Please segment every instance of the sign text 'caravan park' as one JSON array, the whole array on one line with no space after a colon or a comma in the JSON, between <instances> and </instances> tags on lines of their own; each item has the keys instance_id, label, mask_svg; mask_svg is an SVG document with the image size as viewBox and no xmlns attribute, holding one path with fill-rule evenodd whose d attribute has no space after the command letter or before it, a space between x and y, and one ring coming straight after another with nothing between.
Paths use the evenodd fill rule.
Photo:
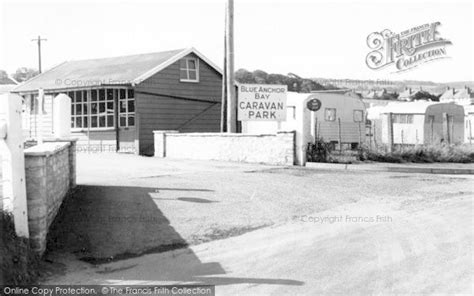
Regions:
<instances>
[{"instance_id":1,"label":"sign text 'caravan park'","mask_svg":"<svg viewBox=\"0 0 474 296\"><path fill-rule=\"evenodd\" d=\"M246 84L244 85L239 85L238 92L238 120L243 121L286 121L286 109L287 89L287 85L262 85Z\"/></svg>"}]
</instances>

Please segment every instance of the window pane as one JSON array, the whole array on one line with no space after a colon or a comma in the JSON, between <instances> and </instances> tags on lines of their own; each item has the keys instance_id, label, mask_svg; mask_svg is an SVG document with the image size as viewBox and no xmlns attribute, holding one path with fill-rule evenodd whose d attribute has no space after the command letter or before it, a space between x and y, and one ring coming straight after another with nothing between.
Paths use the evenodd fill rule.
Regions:
<instances>
[{"instance_id":1,"label":"window pane","mask_svg":"<svg viewBox=\"0 0 474 296\"><path fill-rule=\"evenodd\" d=\"M97 109L97 103L91 103L91 114L96 115L98 110Z\"/></svg>"},{"instance_id":2,"label":"window pane","mask_svg":"<svg viewBox=\"0 0 474 296\"><path fill-rule=\"evenodd\" d=\"M196 69L196 61L193 59L188 59L188 69Z\"/></svg>"},{"instance_id":3,"label":"window pane","mask_svg":"<svg viewBox=\"0 0 474 296\"><path fill-rule=\"evenodd\" d=\"M107 127L113 127L114 125L114 117L113 115L109 115L108 117L107 115Z\"/></svg>"},{"instance_id":4,"label":"window pane","mask_svg":"<svg viewBox=\"0 0 474 296\"><path fill-rule=\"evenodd\" d=\"M82 92L80 91L76 91L75 94L75 101L78 102L82 102Z\"/></svg>"},{"instance_id":5,"label":"window pane","mask_svg":"<svg viewBox=\"0 0 474 296\"><path fill-rule=\"evenodd\" d=\"M106 103L99 103L99 113L104 113L106 108Z\"/></svg>"},{"instance_id":6,"label":"window pane","mask_svg":"<svg viewBox=\"0 0 474 296\"><path fill-rule=\"evenodd\" d=\"M359 110L354 110L354 121L357 122L362 122L363 120L363 111Z\"/></svg>"},{"instance_id":7,"label":"window pane","mask_svg":"<svg viewBox=\"0 0 474 296\"><path fill-rule=\"evenodd\" d=\"M76 104L76 115L81 115L82 113L82 104Z\"/></svg>"},{"instance_id":8,"label":"window pane","mask_svg":"<svg viewBox=\"0 0 474 296\"><path fill-rule=\"evenodd\" d=\"M128 97L128 99L134 98L134 90L132 89L128 89L127 93Z\"/></svg>"},{"instance_id":9,"label":"window pane","mask_svg":"<svg viewBox=\"0 0 474 296\"><path fill-rule=\"evenodd\" d=\"M75 102L74 97L74 92L68 92L67 95L71 98L71 102Z\"/></svg>"},{"instance_id":10,"label":"window pane","mask_svg":"<svg viewBox=\"0 0 474 296\"><path fill-rule=\"evenodd\" d=\"M75 115L75 104L71 104L71 115Z\"/></svg>"},{"instance_id":11,"label":"window pane","mask_svg":"<svg viewBox=\"0 0 474 296\"><path fill-rule=\"evenodd\" d=\"M336 109L332 108L326 108L325 111L325 120L328 121L335 121L336 113Z\"/></svg>"},{"instance_id":12,"label":"window pane","mask_svg":"<svg viewBox=\"0 0 474 296\"><path fill-rule=\"evenodd\" d=\"M126 116L120 116L120 126L122 127L126 126Z\"/></svg>"},{"instance_id":13,"label":"window pane","mask_svg":"<svg viewBox=\"0 0 474 296\"><path fill-rule=\"evenodd\" d=\"M87 91L83 91L83 96L82 94L83 102L87 102Z\"/></svg>"},{"instance_id":14,"label":"window pane","mask_svg":"<svg viewBox=\"0 0 474 296\"><path fill-rule=\"evenodd\" d=\"M97 90L91 90L91 101L97 101Z\"/></svg>"},{"instance_id":15,"label":"window pane","mask_svg":"<svg viewBox=\"0 0 474 296\"><path fill-rule=\"evenodd\" d=\"M99 116L99 127L106 127L106 117L104 116Z\"/></svg>"},{"instance_id":16,"label":"window pane","mask_svg":"<svg viewBox=\"0 0 474 296\"><path fill-rule=\"evenodd\" d=\"M75 121L75 117L73 116L71 116L71 128L74 128Z\"/></svg>"},{"instance_id":17,"label":"window pane","mask_svg":"<svg viewBox=\"0 0 474 296\"><path fill-rule=\"evenodd\" d=\"M87 103L83 103L82 108L83 114L88 114L88 108Z\"/></svg>"},{"instance_id":18,"label":"window pane","mask_svg":"<svg viewBox=\"0 0 474 296\"><path fill-rule=\"evenodd\" d=\"M84 117L83 118L83 127L86 128L88 127L88 117L86 116Z\"/></svg>"},{"instance_id":19,"label":"window pane","mask_svg":"<svg viewBox=\"0 0 474 296\"><path fill-rule=\"evenodd\" d=\"M409 124L413 124L413 115L408 115L407 119L407 123Z\"/></svg>"},{"instance_id":20,"label":"window pane","mask_svg":"<svg viewBox=\"0 0 474 296\"><path fill-rule=\"evenodd\" d=\"M128 126L134 126L135 124L134 118L135 119L134 115L129 115L128 120Z\"/></svg>"},{"instance_id":21,"label":"window pane","mask_svg":"<svg viewBox=\"0 0 474 296\"><path fill-rule=\"evenodd\" d=\"M188 79L187 71L185 70L180 70L180 79L186 79L184 80Z\"/></svg>"},{"instance_id":22,"label":"window pane","mask_svg":"<svg viewBox=\"0 0 474 296\"><path fill-rule=\"evenodd\" d=\"M82 128L82 117L78 116L77 118L76 116L76 128Z\"/></svg>"},{"instance_id":23,"label":"window pane","mask_svg":"<svg viewBox=\"0 0 474 296\"><path fill-rule=\"evenodd\" d=\"M196 71L191 71L190 69L189 74L189 79L192 80L197 80Z\"/></svg>"},{"instance_id":24,"label":"window pane","mask_svg":"<svg viewBox=\"0 0 474 296\"><path fill-rule=\"evenodd\" d=\"M122 100L121 102L120 100L120 113L125 113L126 111L126 101Z\"/></svg>"},{"instance_id":25,"label":"window pane","mask_svg":"<svg viewBox=\"0 0 474 296\"><path fill-rule=\"evenodd\" d=\"M180 62L180 69L185 69L187 68L186 63L186 59L181 59Z\"/></svg>"},{"instance_id":26,"label":"window pane","mask_svg":"<svg viewBox=\"0 0 474 296\"><path fill-rule=\"evenodd\" d=\"M105 99L105 91L104 89L100 89L99 92L99 101L104 101Z\"/></svg>"},{"instance_id":27,"label":"window pane","mask_svg":"<svg viewBox=\"0 0 474 296\"><path fill-rule=\"evenodd\" d=\"M92 128L97 127L97 116L92 116L91 119L91 126Z\"/></svg>"},{"instance_id":28,"label":"window pane","mask_svg":"<svg viewBox=\"0 0 474 296\"><path fill-rule=\"evenodd\" d=\"M128 103L128 112L135 112L135 101L133 100L129 100Z\"/></svg>"},{"instance_id":29,"label":"window pane","mask_svg":"<svg viewBox=\"0 0 474 296\"><path fill-rule=\"evenodd\" d=\"M124 89L120 89L119 94L119 99L121 99L121 100L126 98L126 90Z\"/></svg>"},{"instance_id":30,"label":"window pane","mask_svg":"<svg viewBox=\"0 0 474 296\"><path fill-rule=\"evenodd\" d=\"M114 113L113 102L108 102L107 105L107 112L108 114L112 114Z\"/></svg>"},{"instance_id":31,"label":"window pane","mask_svg":"<svg viewBox=\"0 0 474 296\"><path fill-rule=\"evenodd\" d=\"M107 89L107 98L105 99L109 100L113 100L113 89Z\"/></svg>"},{"instance_id":32,"label":"window pane","mask_svg":"<svg viewBox=\"0 0 474 296\"><path fill-rule=\"evenodd\" d=\"M398 115L392 115L392 122L394 123L398 123L399 122Z\"/></svg>"}]
</instances>

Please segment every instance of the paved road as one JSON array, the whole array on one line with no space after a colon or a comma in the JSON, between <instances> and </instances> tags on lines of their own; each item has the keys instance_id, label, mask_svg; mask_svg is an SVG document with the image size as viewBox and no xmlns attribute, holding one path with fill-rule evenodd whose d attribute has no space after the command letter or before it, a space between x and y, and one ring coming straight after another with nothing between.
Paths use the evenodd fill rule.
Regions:
<instances>
[{"instance_id":1,"label":"paved road","mask_svg":"<svg viewBox=\"0 0 474 296\"><path fill-rule=\"evenodd\" d=\"M78 182L88 190L96 186L103 186L102 193L91 198L89 194L83 196L84 203L77 203L87 212L99 212L103 217L115 210L103 205L118 199L123 202L132 198L137 202L126 205L134 213L155 204L165 222L182 241L196 243L217 237L230 228L267 225L263 228L225 239L211 241L164 253L155 253L104 264L92 265L78 260L68 252L57 250L49 255L54 262L50 270L56 271L44 283L158 284L169 283L201 283L217 285L217 295L307 295L340 293L346 295L432 293L472 293L472 221L473 205L472 176L454 177L417 174L317 171L304 169L284 168L211 162L190 162L119 156L119 165L114 165L117 156L97 156L80 156ZM142 239L151 234L133 220L131 224L118 220L101 223L93 217L86 222L74 223L96 233L106 234L121 245L118 249L103 239L93 236L84 238L97 247L91 253L104 254L111 250L118 251L123 247L139 250L150 242ZM134 245L128 237L127 227L135 233L133 237ZM119 193L126 187L136 188L125 193L126 199ZM119 211L125 217L132 217L125 211ZM214 230L213 236L206 236L208 230ZM160 243L158 235L152 243ZM69 229L81 233L79 229Z\"/></svg>"}]
</instances>

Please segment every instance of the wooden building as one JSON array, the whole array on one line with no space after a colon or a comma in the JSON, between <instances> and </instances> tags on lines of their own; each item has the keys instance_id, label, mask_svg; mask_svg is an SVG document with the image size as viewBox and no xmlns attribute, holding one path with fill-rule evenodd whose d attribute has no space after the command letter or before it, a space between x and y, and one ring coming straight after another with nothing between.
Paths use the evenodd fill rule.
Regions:
<instances>
[{"instance_id":1,"label":"wooden building","mask_svg":"<svg viewBox=\"0 0 474 296\"><path fill-rule=\"evenodd\" d=\"M101 151L116 151L133 152L148 155L153 154L153 130L176 130L184 132L218 132L220 128L220 109L222 72L217 66L194 48L154 53L108 58L65 62L37 76L16 88L14 92L18 93L24 97L24 132L26 138L36 138L40 132L45 136L51 136L54 98L59 93L67 93L72 98L71 125L73 135L79 139L78 149ZM41 87L45 93L45 99L42 103L38 101L38 91Z\"/></svg>"}]
</instances>

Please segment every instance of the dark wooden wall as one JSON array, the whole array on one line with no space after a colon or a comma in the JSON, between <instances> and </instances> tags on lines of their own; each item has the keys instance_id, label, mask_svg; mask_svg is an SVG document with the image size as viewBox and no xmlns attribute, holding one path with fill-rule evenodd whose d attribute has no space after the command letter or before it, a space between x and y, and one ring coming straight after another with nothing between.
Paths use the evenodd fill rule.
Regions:
<instances>
[{"instance_id":1,"label":"dark wooden wall","mask_svg":"<svg viewBox=\"0 0 474 296\"><path fill-rule=\"evenodd\" d=\"M153 135L153 130L178 130L182 132L218 132L220 128L221 74L216 71L202 60L199 60L199 82L180 82L179 61L172 64L163 70L139 84L135 88L137 122L140 154L150 155L154 152Z\"/></svg>"}]
</instances>

